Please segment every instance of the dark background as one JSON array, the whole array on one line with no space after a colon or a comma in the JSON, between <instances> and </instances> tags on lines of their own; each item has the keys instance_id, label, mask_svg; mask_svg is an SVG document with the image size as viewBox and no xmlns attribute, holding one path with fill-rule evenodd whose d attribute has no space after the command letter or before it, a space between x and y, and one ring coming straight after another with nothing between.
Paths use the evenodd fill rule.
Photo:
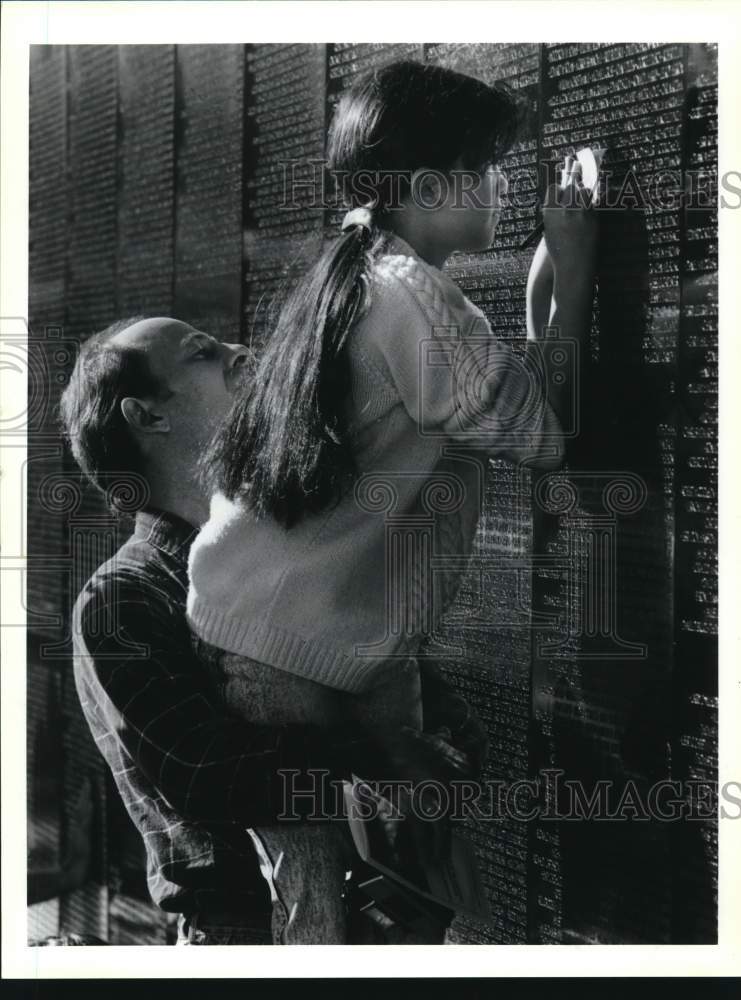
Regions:
<instances>
[{"instance_id":1,"label":"dark background","mask_svg":"<svg viewBox=\"0 0 741 1000\"><path fill-rule=\"evenodd\" d=\"M68 612L85 578L124 538L131 524L111 518L100 497L85 487L60 442L54 411L81 341L114 319L135 313L175 315L220 337L261 345L267 301L290 271L299 270L337 228L337 214L311 205L308 187L291 210L281 209L284 160L299 160L298 179L310 180L323 156L327 119L337 96L359 71L402 55L445 63L488 80L504 79L520 91L529 109L521 140L503 164L519 195L502 220L493 252L452 258L448 271L486 312L497 335L517 346L525 337L524 285L532 252L515 249L537 220L533 195L544 180L537 164L557 162L570 146L606 145L611 191L620 191L628 174L647 192L687 183L691 171L705 173L714 205L717 138L717 53L712 45L613 44L360 44L313 45L39 46L31 49L30 164L30 358L28 501L28 782L29 806L30 938L65 931L93 933L115 944L171 941L173 929L146 898L142 850L80 717L71 672ZM452 650L446 670L487 722L492 743L486 778L511 782L553 767L585 785L607 778L616 801L628 787L643 793L658 779L715 781L717 761L717 220L714 211L642 202L640 194L603 216L592 330L567 473L541 477L494 462L472 570L439 640ZM457 940L470 943L712 943L716 938L717 832L713 822L567 822L506 820L470 825L494 915L489 926L457 921Z\"/></svg>"}]
</instances>

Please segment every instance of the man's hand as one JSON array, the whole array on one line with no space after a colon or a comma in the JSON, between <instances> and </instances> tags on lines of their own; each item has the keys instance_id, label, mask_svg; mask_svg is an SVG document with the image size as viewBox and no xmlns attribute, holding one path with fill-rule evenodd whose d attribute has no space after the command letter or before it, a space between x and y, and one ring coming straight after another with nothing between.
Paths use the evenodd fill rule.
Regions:
<instances>
[{"instance_id":1,"label":"man's hand","mask_svg":"<svg viewBox=\"0 0 741 1000\"><path fill-rule=\"evenodd\" d=\"M406 856L408 864L412 853L416 854L424 865L439 863L449 855L451 834L450 821L445 812L449 797L447 786L451 781L470 780L473 771L470 756L445 739L443 733L428 733L404 727L386 746L388 759L394 773L391 777L412 787L409 791L401 788L390 805L392 810L379 813L388 822L387 835L401 856Z\"/></svg>"},{"instance_id":2,"label":"man's hand","mask_svg":"<svg viewBox=\"0 0 741 1000\"><path fill-rule=\"evenodd\" d=\"M430 781L444 783L454 780L462 780L471 777L471 763L466 753L456 747L439 733L422 732L408 727L403 727L399 733L388 740L385 747L391 767L394 773L391 777L411 782L415 784Z\"/></svg>"},{"instance_id":3,"label":"man's hand","mask_svg":"<svg viewBox=\"0 0 741 1000\"><path fill-rule=\"evenodd\" d=\"M467 700L446 680L436 660L428 659L420 661L420 673L422 692L425 730L427 735L438 738L442 743L433 740L429 742L430 750L435 749L445 757L449 752L443 744L453 748L465 757L467 762L466 774L457 773L455 777L476 780L480 775L486 758L488 743L486 730ZM458 763L459 769L466 766L459 756Z\"/></svg>"},{"instance_id":4,"label":"man's hand","mask_svg":"<svg viewBox=\"0 0 741 1000\"><path fill-rule=\"evenodd\" d=\"M485 728L476 714L463 697L452 692L439 709L447 721L438 725L436 729L429 735L452 747L460 757L465 757L467 764L466 779L476 779L480 777L486 759L488 748L488 736ZM443 753L441 743L435 743L439 750Z\"/></svg>"}]
</instances>

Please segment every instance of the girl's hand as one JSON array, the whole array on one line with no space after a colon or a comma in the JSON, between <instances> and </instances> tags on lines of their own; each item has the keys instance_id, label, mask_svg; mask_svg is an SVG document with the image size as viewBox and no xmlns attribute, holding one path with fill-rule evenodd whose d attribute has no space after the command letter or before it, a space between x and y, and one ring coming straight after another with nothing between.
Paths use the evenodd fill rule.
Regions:
<instances>
[{"instance_id":1,"label":"girl's hand","mask_svg":"<svg viewBox=\"0 0 741 1000\"><path fill-rule=\"evenodd\" d=\"M581 179L581 164L574 157L566 156L563 182L549 187L543 210L543 218L545 233L545 242L556 273L573 277L593 275L597 234L597 220L594 212L590 207L590 193L584 186Z\"/></svg>"}]
</instances>

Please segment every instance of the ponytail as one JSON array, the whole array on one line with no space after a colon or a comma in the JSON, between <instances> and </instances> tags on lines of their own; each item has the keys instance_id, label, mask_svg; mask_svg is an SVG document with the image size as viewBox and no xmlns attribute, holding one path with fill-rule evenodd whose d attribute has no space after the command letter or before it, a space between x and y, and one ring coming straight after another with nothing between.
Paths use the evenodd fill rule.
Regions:
<instances>
[{"instance_id":1,"label":"ponytail","mask_svg":"<svg viewBox=\"0 0 741 1000\"><path fill-rule=\"evenodd\" d=\"M338 236L285 301L273 333L260 360L250 395L236 399L229 417L216 442L211 463L216 471L216 486L231 499L242 498L258 517L269 515L288 528L306 513L317 512L338 501L355 472L354 458L346 438L346 411L351 386L349 361L344 347L354 322L369 303L368 277L373 259L386 239L378 228L357 225Z\"/></svg>"},{"instance_id":2,"label":"ponytail","mask_svg":"<svg viewBox=\"0 0 741 1000\"><path fill-rule=\"evenodd\" d=\"M500 158L513 142L521 115L514 93L500 83L491 86L446 67L401 60L372 71L347 89L338 103L327 138L327 163L340 181L340 195L351 216L373 195L374 219L348 229L334 241L285 302L257 370L250 396L238 398L215 444L208 471L216 471L215 485L231 499L243 498L257 516L270 516L286 527L337 502L354 477L355 463L346 432L351 381L346 341L356 319L369 304L369 277L374 259L384 250L390 232L382 226L392 205L385 182L400 179L399 197L406 197L412 172L419 167L447 171L459 160L466 169L477 169ZM362 192L354 181L363 179Z\"/></svg>"}]
</instances>

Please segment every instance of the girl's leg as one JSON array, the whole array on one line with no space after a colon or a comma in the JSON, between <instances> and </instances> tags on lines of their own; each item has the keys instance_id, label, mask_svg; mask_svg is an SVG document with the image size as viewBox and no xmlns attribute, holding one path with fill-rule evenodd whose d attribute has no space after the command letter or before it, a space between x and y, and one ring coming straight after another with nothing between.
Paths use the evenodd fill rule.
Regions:
<instances>
[{"instance_id":1,"label":"girl's leg","mask_svg":"<svg viewBox=\"0 0 741 1000\"><path fill-rule=\"evenodd\" d=\"M345 839L337 821L311 823L307 821L298 825L249 831L256 848L262 873L269 887L273 906L272 931L274 944L347 944L347 917L344 897L345 875L351 861Z\"/></svg>"}]
</instances>

